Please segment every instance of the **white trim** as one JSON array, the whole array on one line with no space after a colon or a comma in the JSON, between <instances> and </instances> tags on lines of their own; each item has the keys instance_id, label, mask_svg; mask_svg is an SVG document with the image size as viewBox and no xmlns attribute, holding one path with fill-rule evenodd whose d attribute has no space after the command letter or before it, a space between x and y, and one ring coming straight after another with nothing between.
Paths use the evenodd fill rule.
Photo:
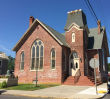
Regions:
<instances>
[{"instance_id":1,"label":"white trim","mask_svg":"<svg viewBox=\"0 0 110 99\"><path fill-rule=\"evenodd\" d=\"M20 72L24 72L24 70L20 70Z\"/></svg>"},{"instance_id":2,"label":"white trim","mask_svg":"<svg viewBox=\"0 0 110 99\"><path fill-rule=\"evenodd\" d=\"M68 14L77 12L82 11L82 9L78 9L76 10L67 12Z\"/></svg>"},{"instance_id":3,"label":"white trim","mask_svg":"<svg viewBox=\"0 0 110 99\"><path fill-rule=\"evenodd\" d=\"M32 70L31 69L30 67L30 71L32 72L39 71L43 71L43 69L42 69L34 70L36 69Z\"/></svg>"},{"instance_id":4,"label":"white trim","mask_svg":"<svg viewBox=\"0 0 110 99\"><path fill-rule=\"evenodd\" d=\"M37 54L36 50L37 46L39 46L39 64L37 71L43 71L44 65L44 46L43 42L39 39L36 39L33 43L31 47L31 56L30 60L31 58L30 71L36 71L36 52ZM34 66L35 64L34 69L31 69L32 65L32 49L34 45L35 49L35 62ZM39 68L40 66L40 51L41 53L40 49L42 45L43 47L43 65L42 69ZM36 40L37 44L40 40L42 44L40 45L39 45L35 46L34 43Z\"/></svg>"},{"instance_id":5,"label":"white trim","mask_svg":"<svg viewBox=\"0 0 110 99\"><path fill-rule=\"evenodd\" d=\"M78 60L80 59L78 53L75 51L72 51L69 56L69 75L72 76L72 72L71 65L71 55L75 52L77 53L78 57L79 58L72 58ZM80 69L80 62L79 60L79 65L77 69ZM72 59L72 61L73 61L73 60Z\"/></svg>"},{"instance_id":6,"label":"white trim","mask_svg":"<svg viewBox=\"0 0 110 99\"><path fill-rule=\"evenodd\" d=\"M54 36L52 32L47 29L38 19L36 19L48 32L58 41L62 46L64 44Z\"/></svg>"},{"instance_id":7,"label":"white trim","mask_svg":"<svg viewBox=\"0 0 110 99\"><path fill-rule=\"evenodd\" d=\"M75 34L76 33L72 32L72 38L71 36L72 39L73 44L75 41Z\"/></svg>"},{"instance_id":8,"label":"white trim","mask_svg":"<svg viewBox=\"0 0 110 99\"><path fill-rule=\"evenodd\" d=\"M56 51L55 48L52 48L51 51L51 56L50 60L51 64L50 62L51 68L51 70L57 70L56 69ZM55 68L53 69L52 68L52 50L54 50L55 52Z\"/></svg>"},{"instance_id":9,"label":"white trim","mask_svg":"<svg viewBox=\"0 0 110 99\"><path fill-rule=\"evenodd\" d=\"M21 62L25 62L21 60L22 58L22 54L24 53L23 49L20 54L20 71L24 71L24 65L22 70L21 68ZM25 53L24 56L25 58Z\"/></svg>"},{"instance_id":10,"label":"white trim","mask_svg":"<svg viewBox=\"0 0 110 99\"><path fill-rule=\"evenodd\" d=\"M56 41L57 40L61 46L62 45L64 44L54 36L52 32L47 29L38 19L35 19L35 20L32 24L24 34L21 38L17 43L13 49L12 48L13 52L17 46L25 36L28 32L33 26L36 22L40 23L40 25L41 25L49 32L47 33L51 33L49 34L54 37Z\"/></svg>"},{"instance_id":11,"label":"white trim","mask_svg":"<svg viewBox=\"0 0 110 99\"><path fill-rule=\"evenodd\" d=\"M21 41L25 36L28 32L33 26L36 22L38 20L35 20L32 24L23 35L21 38L16 44L12 50L14 51L14 50Z\"/></svg>"},{"instance_id":12,"label":"white trim","mask_svg":"<svg viewBox=\"0 0 110 99\"><path fill-rule=\"evenodd\" d=\"M77 24L73 23L69 26L68 30L65 31L68 32L72 30L74 28L78 29L79 30L84 30L80 28Z\"/></svg>"}]
</instances>

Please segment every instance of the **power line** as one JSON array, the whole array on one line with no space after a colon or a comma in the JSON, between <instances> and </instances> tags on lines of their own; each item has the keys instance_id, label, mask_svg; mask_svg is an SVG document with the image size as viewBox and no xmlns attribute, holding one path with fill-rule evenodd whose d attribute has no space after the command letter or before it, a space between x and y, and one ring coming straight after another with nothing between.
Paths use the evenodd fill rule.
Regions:
<instances>
[{"instance_id":1,"label":"power line","mask_svg":"<svg viewBox=\"0 0 110 99\"><path fill-rule=\"evenodd\" d=\"M95 19L95 20L97 24L98 18L94 10L93 9L92 5L90 4L89 0L84 0L86 4L89 9L90 12ZM108 42L110 45L110 41L107 35Z\"/></svg>"},{"instance_id":2,"label":"power line","mask_svg":"<svg viewBox=\"0 0 110 99\"><path fill-rule=\"evenodd\" d=\"M84 0L86 4L89 9L90 13L92 14L95 19L95 20L97 24L98 19L89 1L90 0Z\"/></svg>"},{"instance_id":3,"label":"power line","mask_svg":"<svg viewBox=\"0 0 110 99\"><path fill-rule=\"evenodd\" d=\"M95 12L94 11L92 6L89 1L90 0L87 0L88 3L96 19L98 22L98 19Z\"/></svg>"},{"instance_id":4,"label":"power line","mask_svg":"<svg viewBox=\"0 0 110 99\"><path fill-rule=\"evenodd\" d=\"M102 10L101 8L101 14L100 12L101 15L104 19L105 20L104 23L107 24L106 16L104 12L103 14L104 10L103 12L103 5L101 6ZM110 40L108 36L107 37L108 43L110 46ZM110 35L108 34L109 32L110 33L109 29L105 30L108 32L107 34ZM99 5L96 6L99 7ZM100 3L101 5L101 0Z\"/></svg>"}]
</instances>

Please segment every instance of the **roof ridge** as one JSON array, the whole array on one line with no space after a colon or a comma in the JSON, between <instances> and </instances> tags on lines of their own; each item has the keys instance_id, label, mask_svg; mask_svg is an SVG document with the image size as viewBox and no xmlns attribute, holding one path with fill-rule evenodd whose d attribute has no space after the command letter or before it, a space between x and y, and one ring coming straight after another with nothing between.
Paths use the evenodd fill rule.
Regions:
<instances>
[{"instance_id":1,"label":"roof ridge","mask_svg":"<svg viewBox=\"0 0 110 99\"><path fill-rule=\"evenodd\" d=\"M98 27L93 27L95 28L89 28L90 30L94 29L98 29ZM105 28L105 26L101 26L101 28Z\"/></svg>"},{"instance_id":2,"label":"roof ridge","mask_svg":"<svg viewBox=\"0 0 110 99\"><path fill-rule=\"evenodd\" d=\"M63 45L68 47L68 45L65 40L65 36L56 30L54 29L50 26L39 20L49 31L51 31L54 36L59 40L60 40L61 43L63 43Z\"/></svg>"},{"instance_id":3,"label":"roof ridge","mask_svg":"<svg viewBox=\"0 0 110 99\"><path fill-rule=\"evenodd\" d=\"M59 33L62 34L50 26L43 22L39 20L40 22L49 27L58 33Z\"/></svg>"}]
</instances>

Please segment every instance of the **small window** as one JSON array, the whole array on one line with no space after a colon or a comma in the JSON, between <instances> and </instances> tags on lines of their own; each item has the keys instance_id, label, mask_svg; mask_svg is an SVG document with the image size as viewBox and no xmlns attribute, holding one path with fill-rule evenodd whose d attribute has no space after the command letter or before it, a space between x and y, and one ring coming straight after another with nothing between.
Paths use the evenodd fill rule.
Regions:
<instances>
[{"instance_id":1,"label":"small window","mask_svg":"<svg viewBox=\"0 0 110 99\"><path fill-rule=\"evenodd\" d=\"M51 51L51 68L54 69L55 69L55 50L53 48Z\"/></svg>"},{"instance_id":2,"label":"small window","mask_svg":"<svg viewBox=\"0 0 110 99\"><path fill-rule=\"evenodd\" d=\"M24 70L24 52L21 53L20 66L20 70Z\"/></svg>"},{"instance_id":3,"label":"small window","mask_svg":"<svg viewBox=\"0 0 110 99\"><path fill-rule=\"evenodd\" d=\"M2 67L2 60L0 60L0 67Z\"/></svg>"},{"instance_id":4,"label":"small window","mask_svg":"<svg viewBox=\"0 0 110 99\"><path fill-rule=\"evenodd\" d=\"M75 33L72 33L72 42L75 42Z\"/></svg>"}]
</instances>

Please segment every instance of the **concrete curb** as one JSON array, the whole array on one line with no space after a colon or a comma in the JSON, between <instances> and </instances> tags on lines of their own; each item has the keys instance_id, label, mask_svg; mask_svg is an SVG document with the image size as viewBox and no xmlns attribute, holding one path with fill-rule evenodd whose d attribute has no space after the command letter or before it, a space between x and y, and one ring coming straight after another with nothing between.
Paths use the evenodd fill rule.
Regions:
<instances>
[{"instance_id":1,"label":"concrete curb","mask_svg":"<svg viewBox=\"0 0 110 99\"><path fill-rule=\"evenodd\" d=\"M21 94L12 94L4 93L2 94L7 95L20 96L32 97L39 98L50 98L54 99L52 98L57 99L72 99L74 98L70 98L58 97L52 97L46 96L34 95Z\"/></svg>"},{"instance_id":2,"label":"concrete curb","mask_svg":"<svg viewBox=\"0 0 110 99\"><path fill-rule=\"evenodd\" d=\"M21 96L31 97L38 98L50 98L54 99L52 98L57 99L93 99L100 98L104 97L107 93L103 96L98 96L94 95L94 96L90 98L89 96L90 96L92 95L88 95L88 97L76 96L75 94L75 97L70 98L68 97L69 98L65 97L58 97L52 96L54 97L49 96L45 96L35 95L21 94L15 94L3 93L4 95L8 95ZM84 94L84 96L85 96L85 95Z\"/></svg>"}]
</instances>

